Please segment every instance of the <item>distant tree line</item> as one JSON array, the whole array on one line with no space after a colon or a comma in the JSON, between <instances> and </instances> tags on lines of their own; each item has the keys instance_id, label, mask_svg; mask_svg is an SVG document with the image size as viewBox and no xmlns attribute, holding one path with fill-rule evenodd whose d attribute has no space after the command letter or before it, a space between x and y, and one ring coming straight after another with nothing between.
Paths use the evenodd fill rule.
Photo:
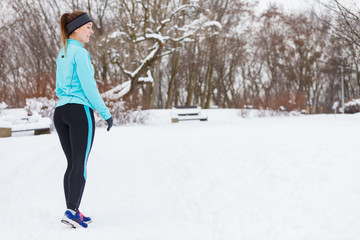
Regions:
<instances>
[{"instance_id":1,"label":"distant tree line","mask_svg":"<svg viewBox=\"0 0 360 240\"><path fill-rule=\"evenodd\" d=\"M235 0L98 0L94 1L62 0L8 0L1 3L0 34L0 101L12 107L23 107L27 98L44 97L55 100L56 57L61 47L59 21L61 14L75 10L88 11L94 22L94 35L86 46L90 54L95 70L95 76L100 92L122 89L122 84L129 82L129 89L110 101L126 101L128 108L140 106L144 108L170 108L176 105L196 105L206 108L217 106L223 108L242 108L246 107L295 110L307 109L311 112L332 112L333 103L341 99L341 72L340 66L344 66L345 98L349 100L360 96L360 72L359 68L360 26L356 6L344 6L337 0L321 2L324 10L289 13L274 5L259 13L255 1Z\"/></svg>"}]
</instances>

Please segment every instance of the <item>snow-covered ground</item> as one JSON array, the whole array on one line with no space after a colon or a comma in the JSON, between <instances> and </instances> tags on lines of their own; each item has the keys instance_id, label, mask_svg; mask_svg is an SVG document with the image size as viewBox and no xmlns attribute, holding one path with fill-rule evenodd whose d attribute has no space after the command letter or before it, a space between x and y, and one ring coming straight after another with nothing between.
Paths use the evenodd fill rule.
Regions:
<instances>
[{"instance_id":1,"label":"snow-covered ground","mask_svg":"<svg viewBox=\"0 0 360 240\"><path fill-rule=\"evenodd\" d=\"M108 132L103 128L97 128L93 149L88 162L88 180L80 210L94 219L88 229L70 229L59 222L65 210L62 183L66 162L56 134L36 136L18 136L0 139L0 239L34 240L39 239L68 239L185 240L262 240L266 239L287 240L305 239L310 240L355 240L360 238L360 115L318 115L291 117L241 118L236 110L214 110L202 111L210 117L208 122L193 121L171 124L169 110L150 111L147 124L115 127Z\"/></svg>"}]
</instances>

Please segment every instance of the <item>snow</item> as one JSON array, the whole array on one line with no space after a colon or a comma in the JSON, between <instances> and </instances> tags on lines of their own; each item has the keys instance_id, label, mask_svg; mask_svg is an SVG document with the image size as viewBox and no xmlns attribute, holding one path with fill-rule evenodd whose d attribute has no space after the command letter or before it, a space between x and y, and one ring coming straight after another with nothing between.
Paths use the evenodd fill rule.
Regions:
<instances>
[{"instance_id":1,"label":"snow","mask_svg":"<svg viewBox=\"0 0 360 240\"><path fill-rule=\"evenodd\" d=\"M168 37L164 37L160 34L152 33L146 33L145 36L138 36L134 42L135 43L137 43L143 41L147 39L153 39L158 41L162 43L163 44L166 42L164 41L168 39Z\"/></svg>"},{"instance_id":2,"label":"snow","mask_svg":"<svg viewBox=\"0 0 360 240\"><path fill-rule=\"evenodd\" d=\"M25 109L21 108L15 108L13 109L5 109L0 112L0 117L3 119L7 120L27 117L28 115L27 111Z\"/></svg>"},{"instance_id":3,"label":"snow","mask_svg":"<svg viewBox=\"0 0 360 240\"><path fill-rule=\"evenodd\" d=\"M147 34L149 33L145 34L145 37L149 39L155 39L161 42L162 43L166 42L164 41L164 37L162 35L158 34Z\"/></svg>"},{"instance_id":4,"label":"snow","mask_svg":"<svg viewBox=\"0 0 360 240\"><path fill-rule=\"evenodd\" d=\"M0 120L0 128L12 128L12 126L11 122Z\"/></svg>"},{"instance_id":5,"label":"snow","mask_svg":"<svg viewBox=\"0 0 360 240\"><path fill-rule=\"evenodd\" d=\"M119 31L115 31L109 35L108 38L109 39L110 39L118 38L124 35L125 37L126 35L126 33L124 32Z\"/></svg>"},{"instance_id":6,"label":"snow","mask_svg":"<svg viewBox=\"0 0 360 240\"><path fill-rule=\"evenodd\" d=\"M212 109L201 111L209 117L208 122L189 121L172 124L170 120L171 110L151 110L146 125L137 124L115 127L108 132L103 128L97 128L95 139L88 163L88 179L81 207L82 211L94 219L89 228L72 230L59 222L65 210L62 183L62 179L66 166L66 161L56 134L0 138L1 159L0 178L0 237L7 240L58 239L124 239L165 240L252 239L301 240L360 239L360 178L359 149L360 115L314 115L287 117L242 118L237 110Z\"/></svg>"},{"instance_id":7,"label":"snow","mask_svg":"<svg viewBox=\"0 0 360 240\"><path fill-rule=\"evenodd\" d=\"M4 102L1 102L0 105L0 112L5 109L6 109L8 105Z\"/></svg>"},{"instance_id":8,"label":"snow","mask_svg":"<svg viewBox=\"0 0 360 240\"><path fill-rule=\"evenodd\" d=\"M138 81L141 82L153 82L154 80L151 73L151 70L148 70L147 72L147 76L145 77L139 77Z\"/></svg>"},{"instance_id":9,"label":"snow","mask_svg":"<svg viewBox=\"0 0 360 240\"><path fill-rule=\"evenodd\" d=\"M43 129L47 129L51 127L52 121L50 118L39 118L36 122L32 122L31 120L21 124L16 124L12 125L12 131L22 131L26 130Z\"/></svg>"},{"instance_id":10,"label":"snow","mask_svg":"<svg viewBox=\"0 0 360 240\"><path fill-rule=\"evenodd\" d=\"M145 40L146 38L143 36L139 36L135 39L137 40L134 40L134 43L137 43Z\"/></svg>"},{"instance_id":11,"label":"snow","mask_svg":"<svg viewBox=\"0 0 360 240\"><path fill-rule=\"evenodd\" d=\"M111 100L116 100L121 99L124 95L130 91L131 86L131 82L130 80L125 82L121 84L120 84L114 88L111 89L107 91L100 95L104 98Z\"/></svg>"},{"instance_id":12,"label":"snow","mask_svg":"<svg viewBox=\"0 0 360 240\"><path fill-rule=\"evenodd\" d=\"M170 18L167 18L163 20L159 23L161 23L163 25L168 23L172 21L171 20Z\"/></svg>"},{"instance_id":13,"label":"snow","mask_svg":"<svg viewBox=\"0 0 360 240\"><path fill-rule=\"evenodd\" d=\"M350 101L346 103L345 102L345 107L348 106L353 106L360 105L360 99L354 99Z\"/></svg>"},{"instance_id":14,"label":"snow","mask_svg":"<svg viewBox=\"0 0 360 240\"><path fill-rule=\"evenodd\" d=\"M12 131L18 131L38 129L43 129L50 128L52 123L52 119L45 117L41 117L37 111L32 111L32 116L28 116L28 112L24 109L17 108L19 109L7 109L3 110L0 114L0 127L8 128L12 128Z\"/></svg>"},{"instance_id":15,"label":"snow","mask_svg":"<svg viewBox=\"0 0 360 240\"><path fill-rule=\"evenodd\" d=\"M216 21L209 21L204 23L204 27L209 27L214 26L220 29L222 29L222 26L220 22Z\"/></svg>"}]
</instances>

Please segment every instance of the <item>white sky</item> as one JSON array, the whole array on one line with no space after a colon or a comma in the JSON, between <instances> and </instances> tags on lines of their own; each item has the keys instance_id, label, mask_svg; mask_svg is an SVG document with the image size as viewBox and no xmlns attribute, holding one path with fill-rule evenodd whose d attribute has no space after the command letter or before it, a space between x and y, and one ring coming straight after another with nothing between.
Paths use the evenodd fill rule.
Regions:
<instances>
[{"instance_id":1,"label":"white sky","mask_svg":"<svg viewBox=\"0 0 360 240\"><path fill-rule=\"evenodd\" d=\"M310 9L312 5L316 7L318 5L315 0L259 0L259 9L265 9L269 4L270 3L276 3L283 6L285 11L286 10L293 11ZM349 4L352 5L355 3L359 8L360 4L360 0L340 0L340 3L344 4L345 6ZM321 1L326 2L326 0Z\"/></svg>"},{"instance_id":2,"label":"white sky","mask_svg":"<svg viewBox=\"0 0 360 240\"><path fill-rule=\"evenodd\" d=\"M271 3L275 3L279 5L284 7L285 10L295 11L298 10L305 10L310 8L311 3L315 2L312 0L259 0L259 7L260 9L264 9Z\"/></svg>"}]
</instances>

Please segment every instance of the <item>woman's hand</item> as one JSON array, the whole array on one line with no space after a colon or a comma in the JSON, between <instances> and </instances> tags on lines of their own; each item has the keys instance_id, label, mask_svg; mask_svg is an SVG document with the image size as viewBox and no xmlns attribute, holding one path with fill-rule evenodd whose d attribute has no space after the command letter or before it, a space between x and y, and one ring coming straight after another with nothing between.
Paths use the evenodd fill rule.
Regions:
<instances>
[{"instance_id":1,"label":"woman's hand","mask_svg":"<svg viewBox=\"0 0 360 240\"><path fill-rule=\"evenodd\" d=\"M106 120L107 124L108 124L107 131L111 130L110 129L113 125L113 119L111 116L110 118Z\"/></svg>"}]
</instances>

